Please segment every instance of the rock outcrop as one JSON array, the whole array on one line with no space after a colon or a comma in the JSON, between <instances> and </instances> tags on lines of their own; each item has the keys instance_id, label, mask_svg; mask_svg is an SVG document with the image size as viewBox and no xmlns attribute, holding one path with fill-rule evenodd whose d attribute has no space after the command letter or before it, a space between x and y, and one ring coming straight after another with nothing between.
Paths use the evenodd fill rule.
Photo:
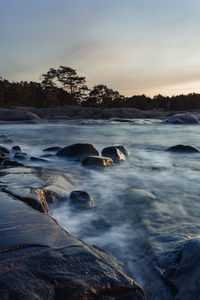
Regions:
<instances>
[{"instance_id":1,"label":"rock outcrop","mask_svg":"<svg viewBox=\"0 0 200 300\"><path fill-rule=\"evenodd\" d=\"M175 124L198 124L200 123L198 118L194 115L190 113L184 113L180 114L176 114L172 116L166 120L165 121L166 123Z\"/></svg>"},{"instance_id":2,"label":"rock outcrop","mask_svg":"<svg viewBox=\"0 0 200 300\"><path fill-rule=\"evenodd\" d=\"M90 300L94 299L105 300L124 300L126 299L145 300L144 293L140 286L133 280L124 273L123 266L120 262L108 253L94 246L89 246L72 236L58 225L56 221L47 214L47 211L40 212L24 200L30 197L34 200L41 201L42 197L38 189L38 195L31 196L29 191L45 185L44 178L41 169L37 168L15 168L7 170L1 171L1 186L4 187L0 192L0 204L1 208L0 213L1 224L0 237L0 298L3 300L13 299L12 300L24 299L39 300L53 300L57 299L62 300ZM22 183L21 189L15 185ZM25 175L20 177L20 172ZM28 181L30 185L28 189L27 185Z\"/></svg>"}]
</instances>

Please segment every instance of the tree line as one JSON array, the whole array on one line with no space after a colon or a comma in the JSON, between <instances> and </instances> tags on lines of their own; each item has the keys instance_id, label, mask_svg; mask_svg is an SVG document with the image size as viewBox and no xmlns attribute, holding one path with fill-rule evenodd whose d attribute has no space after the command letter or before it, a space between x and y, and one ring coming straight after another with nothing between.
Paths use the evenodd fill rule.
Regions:
<instances>
[{"instance_id":1,"label":"tree line","mask_svg":"<svg viewBox=\"0 0 200 300\"><path fill-rule=\"evenodd\" d=\"M60 66L58 69L50 68L47 73L42 74L41 78L41 82L29 82L25 81L17 82L11 82L0 77L0 107L32 106L37 107L53 107L65 105L71 105L101 108L115 108L119 107L136 108L145 110L149 109L160 108L170 110L186 110L200 108L200 94L193 93L186 95L180 95L171 97L159 95L155 96L152 98L145 95L135 95L131 97L126 97L103 84L96 85L90 90L86 84L86 78L78 75L74 69L64 66Z\"/></svg>"}]
</instances>

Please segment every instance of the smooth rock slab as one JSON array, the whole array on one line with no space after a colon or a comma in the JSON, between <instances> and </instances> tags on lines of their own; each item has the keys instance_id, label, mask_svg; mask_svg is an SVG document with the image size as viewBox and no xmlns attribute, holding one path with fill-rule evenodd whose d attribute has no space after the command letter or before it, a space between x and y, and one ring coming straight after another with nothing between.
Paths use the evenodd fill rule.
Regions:
<instances>
[{"instance_id":1,"label":"smooth rock slab","mask_svg":"<svg viewBox=\"0 0 200 300\"><path fill-rule=\"evenodd\" d=\"M124 300L126 299L141 300L145 299L143 291L135 282L124 273L122 264L108 253L96 247L87 245L69 234L58 225L57 222L46 214L40 213L21 202L12 198L4 193L0 192L0 269L0 296L1 300L37 299L44 300L70 300L113 299Z\"/></svg>"},{"instance_id":2,"label":"smooth rock slab","mask_svg":"<svg viewBox=\"0 0 200 300\"><path fill-rule=\"evenodd\" d=\"M172 152L188 153L198 153L199 151L199 150L192 146L187 145L183 145L179 144L181 145L176 145L171 147L166 150Z\"/></svg>"},{"instance_id":3,"label":"smooth rock slab","mask_svg":"<svg viewBox=\"0 0 200 300\"><path fill-rule=\"evenodd\" d=\"M113 166L114 163L113 162L112 158L106 157L94 156L90 156L83 159L82 164L83 166L94 167L100 167Z\"/></svg>"}]
</instances>

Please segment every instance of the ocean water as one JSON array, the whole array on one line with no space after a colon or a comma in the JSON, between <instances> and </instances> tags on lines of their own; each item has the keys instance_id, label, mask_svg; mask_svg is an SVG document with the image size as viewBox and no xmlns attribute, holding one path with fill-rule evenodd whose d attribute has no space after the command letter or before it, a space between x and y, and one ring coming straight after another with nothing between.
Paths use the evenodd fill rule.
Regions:
<instances>
[{"instance_id":1,"label":"ocean water","mask_svg":"<svg viewBox=\"0 0 200 300\"><path fill-rule=\"evenodd\" d=\"M98 246L110 252L124 263L126 272L135 279L145 290L147 299L174 299L170 289L162 277L169 265L173 263L178 251L186 241L199 237L200 227L200 154L183 154L166 152L167 148L177 144L191 145L200 149L200 127L195 125L175 125L165 124L161 121L153 120L134 120L128 123L108 121L89 121L50 122L35 124L0 124L0 134L7 134L19 145L29 154L38 157L44 154L42 150L47 147L54 146L65 146L75 143L92 143L101 151L105 146L124 145L132 152L125 162L100 170L94 170L82 167L80 163L67 159L53 156L47 159L50 161L46 164L26 162L27 165L38 165L59 170L73 175L75 179L75 189L84 190L91 194L95 200L95 208L90 211L75 211L71 209L67 198L59 206L52 208L51 215L71 234L81 239L86 243Z\"/></svg>"}]
</instances>

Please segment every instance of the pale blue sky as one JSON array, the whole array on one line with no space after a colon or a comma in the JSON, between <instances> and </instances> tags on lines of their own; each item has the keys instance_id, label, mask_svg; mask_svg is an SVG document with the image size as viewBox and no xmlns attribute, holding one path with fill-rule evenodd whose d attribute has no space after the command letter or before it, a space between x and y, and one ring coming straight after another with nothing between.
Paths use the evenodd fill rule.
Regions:
<instances>
[{"instance_id":1,"label":"pale blue sky","mask_svg":"<svg viewBox=\"0 0 200 300\"><path fill-rule=\"evenodd\" d=\"M83 0L0 0L0 76L12 80L40 80L39 76L50 68L62 65L70 66L86 77L89 86L102 83L126 95L140 94L144 93L151 96L159 93L172 95L173 94L188 93L192 91L200 92L200 0Z\"/></svg>"}]
</instances>

